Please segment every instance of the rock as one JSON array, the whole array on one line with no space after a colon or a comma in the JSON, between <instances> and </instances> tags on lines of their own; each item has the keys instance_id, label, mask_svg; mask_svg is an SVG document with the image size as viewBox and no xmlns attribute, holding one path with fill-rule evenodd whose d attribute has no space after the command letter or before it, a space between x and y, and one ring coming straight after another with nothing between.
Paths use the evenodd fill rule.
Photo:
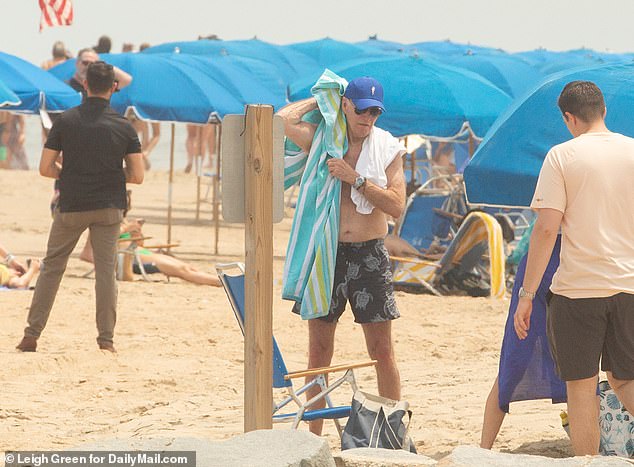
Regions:
<instances>
[{"instance_id":1,"label":"rock","mask_svg":"<svg viewBox=\"0 0 634 467\"><path fill-rule=\"evenodd\" d=\"M176 437L144 439L108 439L78 446L73 451L130 451L134 450L147 451L196 451L196 465L208 467L228 467L233 466L246 467L335 467L336 465L326 440L307 431L289 430L257 430L223 441L216 441L197 438L180 438Z\"/></svg>"},{"instance_id":2,"label":"rock","mask_svg":"<svg viewBox=\"0 0 634 467\"><path fill-rule=\"evenodd\" d=\"M334 458L338 467L406 467L435 466L438 462L426 456L414 454L404 450L397 450L373 448L356 448L343 451Z\"/></svg>"},{"instance_id":3,"label":"rock","mask_svg":"<svg viewBox=\"0 0 634 467\"><path fill-rule=\"evenodd\" d=\"M442 459L437 463L438 467L479 467L483 466L500 467L553 467L600 467L633 466L628 460L622 458L601 456L593 456L562 458L553 458L523 454L511 454L492 451L472 446L459 446L448 456Z\"/></svg>"}]
</instances>

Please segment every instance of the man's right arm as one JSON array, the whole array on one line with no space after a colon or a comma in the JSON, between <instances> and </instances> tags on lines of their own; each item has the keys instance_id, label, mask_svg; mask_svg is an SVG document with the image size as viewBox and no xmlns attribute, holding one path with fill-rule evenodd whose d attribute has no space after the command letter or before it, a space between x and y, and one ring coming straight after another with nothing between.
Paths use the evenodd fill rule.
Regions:
<instances>
[{"instance_id":1,"label":"man's right arm","mask_svg":"<svg viewBox=\"0 0 634 467\"><path fill-rule=\"evenodd\" d=\"M318 108L315 98L311 97L300 101L289 104L278 111L277 114L283 118L285 127L285 136L307 153L309 152L316 129L316 125L308 122L302 121L302 117L307 113Z\"/></svg>"},{"instance_id":2,"label":"man's right arm","mask_svg":"<svg viewBox=\"0 0 634 467\"><path fill-rule=\"evenodd\" d=\"M127 183L140 184L144 181L144 167L143 156L141 152L136 153L128 154L125 157L125 166L124 170Z\"/></svg>"}]
</instances>

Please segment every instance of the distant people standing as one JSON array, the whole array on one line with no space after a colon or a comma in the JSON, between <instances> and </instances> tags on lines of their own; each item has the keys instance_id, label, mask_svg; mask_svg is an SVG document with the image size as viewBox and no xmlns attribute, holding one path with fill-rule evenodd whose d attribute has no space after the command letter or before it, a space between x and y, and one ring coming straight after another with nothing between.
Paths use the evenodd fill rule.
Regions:
<instances>
[{"instance_id":1,"label":"distant people standing","mask_svg":"<svg viewBox=\"0 0 634 467\"><path fill-rule=\"evenodd\" d=\"M93 48L84 48L79 51L75 64L75 73L67 82L72 88L81 93L85 98L86 91L83 84L86 78L86 71L89 65L100 60L98 53ZM132 82L132 78L129 74L118 68L113 66L115 77L115 81L118 83L117 90L124 88Z\"/></svg>"},{"instance_id":2,"label":"distant people standing","mask_svg":"<svg viewBox=\"0 0 634 467\"><path fill-rule=\"evenodd\" d=\"M24 144L25 142L25 119L24 115L14 114L9 117L6 130L8 135L7 141L7 145L9 164L10 169L28 170L29 166Z\"/></svg>"},{"instance_id":3,"label":"distant people standing","mask_svg":"<svg viewBox=\"0 0 634 467\"><path fill-rule=\"evenodd\" d=\"M127 42L122 45L122 53L127 53L134 52L134 45L131 43L127 43Z\"/></svg>"},{"instance_id":4,"label":"distant people standing","mask_svg":"<svg viewBox=\"0 0 634 467\"><path fill-rule=\"evenodd\" d=\"M47 60L41 64L41 69L47 70L63 62L72 57L66 49L64 43L61 41L56 41L53 46L52 51L52 59Z\"/></svg>"},{"instance_id":5,"label":"distant people standing","mask_svg":"<svg viewBox=\"0 0 634 467\"><path fill-rule=\"evenodd\" d=\"M141 52L147 48L151 47L150 46L150 44L146 42L144 42L139 45L139 52Z\"/></svg>"},{"instance_id":6,"label":"distant people standing","mask_svg":"<svg viewBox=\"0 0 634 467\"><path fill-rule=\"evenodd\" d=\"M60 180L60 197L49 236L42 272L34 293L23 338L16 348L22 351L35 351L38 339L47 322L70 255L84 231L89 228L95 261L96 318L98 333L97 342L100 349L114 352L113 338L116 320L117 290L115 275L115 256L120 223L127 205L126 183L142 183L144 174L140 143L132 125L109 106L110 98L117 87L113 67L105 62L97 62L87 66L86 75L87 97L82 104L63 113L54 123L42 153L40 164L40 175ZM64 151L63 165L58 162L59 154Z\"/></svg>"},{"instance_id":7,"label":"distant people standing","mask_svg":"<svg viewBox=\"0 0 634 467\"><path fill-rule=\"evenodd\" d=\"M94 47L93 48L95 52L99 54L106 53L110 53L112 45L112 42L109 36L105 35L103 35L98 39L98 44Z\"/></svg>"},{"instance_id":8,"label":"distant people standing","mask_svg":"<svg viewBox=\"0 0 634 467\"><path fill-rule=\"evenodd\" d=\"M149 158L151 153L158 143L160 139L160 123L154 122L149 123L138 118L134 112L130 110L127 115L128 118L137 132L141 143L143 157L145 168L148 171L152 165Z\"/></svg>"}]
</instances>

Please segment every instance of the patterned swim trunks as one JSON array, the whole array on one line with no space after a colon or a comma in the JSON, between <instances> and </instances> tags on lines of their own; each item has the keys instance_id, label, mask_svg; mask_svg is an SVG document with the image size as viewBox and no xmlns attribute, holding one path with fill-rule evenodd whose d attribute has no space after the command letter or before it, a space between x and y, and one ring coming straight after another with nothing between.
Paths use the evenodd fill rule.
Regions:
<instances>
[{"instance_id":1,"label":"patterned swim trunks","mask_svg":"<svg viewBox=\"0 0 634 467\"><path fill-rule=\"evenodd\" d=\"M382 238L368 241L352 243L339 242L338 246L332 297L329 314L319 319L329 322L336 322L343 313L347 302L350 302L351 308L357 323L364 323L381 322L395 319L400 316L394 298L389 257ZM292 312L299 314L300 305L296 303Z\"/></svg>"}]
</instances>

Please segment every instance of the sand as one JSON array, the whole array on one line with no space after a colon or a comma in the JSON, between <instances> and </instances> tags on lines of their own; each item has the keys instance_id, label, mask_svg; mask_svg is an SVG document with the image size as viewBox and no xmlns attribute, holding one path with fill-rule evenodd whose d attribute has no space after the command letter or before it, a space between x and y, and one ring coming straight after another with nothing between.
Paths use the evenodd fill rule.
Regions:
<instances>
[{"instance_id":1,"label":"sand","mask_svg":"<svg viewBox=\"0 0 634 467\"><path fill-rule=\"evenodd\" d=\"M70 258L48 325L39 341L38 353L19 353L14 348L21 336L33 291L0 292L0 351L3 363L0 414L0 450L56 450L106 438L193 436L220 440L243 433L243 340L223 290L154 275L155 282L120 282L118 320L115 339L117 355L98 350L95 340L93 279L81 277L91 267L79 260L79 246ZM401 373L404 398L411 403L413 414L410 431L420 453L439 459L458 445L478 443L485 399L496 374L508 300L456 297L435 297L397 292L397 301L402 317L394 323L395 350ZM34 172L0 171L0 241L19 257L43 257L51 219L48 207L53 183ZM243 226L221 222L218 255L214 255L214 233L210 204L203 203L200 222L195 220L196 178L191 175L175 175L173 239L182 245L173 251L180 258L212 273L216 262L244 261ZM554 457L571 456L569 442L559 423L559 411L565 406L543 401L513 403L494 449L506 452L539 454ZM289 303L279 299L284 256L291 223L290 216L274 227L274 331L290 371L306 368L307 325L290 312ZM143 216L147 221L144 231L158 244L166 241L167 172L148 172L144 185L134 187L132 216ZM367 359L362 331L347 311L338 326L334 364ZM360 388L376 394L375 377L371 368L357 371ZM339 441L333 423L327 422L324 434L333 449L338 450ZM346 390L334 397L337 402L349 402L352 394Z\"/></svg>"}]
</instances>

